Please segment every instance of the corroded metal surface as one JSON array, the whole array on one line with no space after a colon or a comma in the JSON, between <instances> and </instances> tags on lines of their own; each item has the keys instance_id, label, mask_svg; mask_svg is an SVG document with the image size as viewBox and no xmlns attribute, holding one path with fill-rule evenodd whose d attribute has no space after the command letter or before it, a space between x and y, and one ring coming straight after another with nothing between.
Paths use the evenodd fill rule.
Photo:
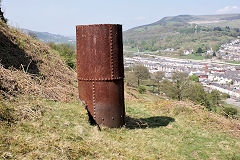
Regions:
<instances>
[{"instance_id":1,"label":"corroded metal surface","mask_svg":"<svg viewBox=\"0 0 240 160\"><path fill-rule=\"evenodd\" d=\"M123 59L122 36L122 25L104 24L100 24L98 25L85 25L76 27L77 47L77 69L78 75L79 97L82 100L87 104L87 108L90 113L93 117L97 124L106 126L111 128L114 127L121 127L125 123L124 94L124 87L123 80L124 74Z\"/></svg>"}]
</instances>

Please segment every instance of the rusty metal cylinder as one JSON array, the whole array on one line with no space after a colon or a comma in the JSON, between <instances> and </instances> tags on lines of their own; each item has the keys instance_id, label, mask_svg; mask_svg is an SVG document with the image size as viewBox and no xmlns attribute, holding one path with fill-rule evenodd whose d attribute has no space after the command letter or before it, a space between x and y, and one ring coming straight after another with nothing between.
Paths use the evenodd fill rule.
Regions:
<instances>
[{"instance_id":1,"label":"rusty metal cylinder","mask_svg":"<svg viewBox=\"0 0 240 160\"><path fill-rule=\"evenodd\" d=\"M76 26L77 50L77 68L78 78L79 98L86 103L87 109L98 125L102 125L111 128L115 128L123 126L125 123L124 91L124 84L123 80L124 76L123 55L122 34L122 26L117 24L99 24L97 25L84 25Z\"/></svg>"}]
</instances>

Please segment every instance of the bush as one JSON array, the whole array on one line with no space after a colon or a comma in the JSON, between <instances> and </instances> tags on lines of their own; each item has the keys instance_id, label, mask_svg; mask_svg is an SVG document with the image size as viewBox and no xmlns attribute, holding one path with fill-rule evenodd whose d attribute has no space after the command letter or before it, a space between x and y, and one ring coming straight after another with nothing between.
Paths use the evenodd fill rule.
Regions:
<instances>
[{"instance_id":1,"label":"bush","mask_svg":"<svg viewBox=\"0 0 240 160\"><path fill-rule=\"evenodd\" d=\"M238 110L235 108L229 107L227 107L223 109L224 115L227 117L233 117L238 114Z\"/></svg>"},{"instance_id":2,"label":"bush","mask_svg":"<svg viewBox=\"0 0 240 160\"><path fill-rule=\"evenodd\" d=\"M145 93L146 92L146 88L143 86L139 86L138 88L138 92L141 94Z\"/></svg>"},{"instance_id":3,"label":"bush","mask_svg":"<svg viewBox=\"0 0 240 160\"><path fill-rule=\"evenodd\" d=\"M230 98L230 95L225 93L222 93L221 98L222 96L222 100L223 98L224 100Z\"/></svg>"},{"instance_id":4,"label":"bush","mask_svg":"<svg viewBox=\"0 0 240 160\"><path fill-rule=\"evenodd\" d=\"M189 78L190 80L195 82L199 82L199 77L196 75L193 75L189 76Z\"/></svg>"},{"instance_id":5,"label":"bush","mask_svg":"<svg viewBox=\"0 0 240 160\"><path fill-rule=\"evenodd\" d=\"M65 62L68 66L69 67L75 70L76 70L76 66L77 66L76 62L77 54L76 54L74 46L73 46L69 44L55 44L52 42L48 43L48 45L53 49L59 52L60 56L64 59Z\"/></svg>"}]
</instances>

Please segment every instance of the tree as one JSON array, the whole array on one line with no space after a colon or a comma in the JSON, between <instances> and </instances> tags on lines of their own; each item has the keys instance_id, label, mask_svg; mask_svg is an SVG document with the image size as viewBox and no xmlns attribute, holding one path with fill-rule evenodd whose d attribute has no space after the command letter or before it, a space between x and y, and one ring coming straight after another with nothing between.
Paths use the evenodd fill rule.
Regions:
<instances>
[{"instance_id":1,"label":"tree","mask_svg":"<svg viewBox=\"0 0 240 160\"><path fill-rule=\"evenodd\" d=\"M135 75L134 72L130 71L125 71L124 75L125 73L125 79L126 85L134 87L138 86L137 85L137 80Z\"/></svg>"},{"instance_id":2,"label":"tree","mask_svg":"<svg viewBox=\"0 0 240 160\"><path fill-rule=\"evenodd\" d=\"M184 96L185 91L188 87L189 83L188 79L188 75L185 73L179 72L177 72L172 75L172 80L175 90L175 92L177 96L177 98L179 101L183 99L185 95Z\"/></svg>"},{"instance_id":3,"label":"tree","mask_svg":"<svg viewBox=\"0 0 240 160\"><path fill-rule=\"evenodd\" d=\"M139 88L140 83L142 80L150 78L150 74L148 69L147 68L147 67L140 65L138 65L134 67L133 70L134 73L137 79L137 82Z\"/></svg>"},{"instance_id":4,"label":"tree","mask_svg":"<svg viewBox=\"0 0 240 160\"><path fill-rule=\"evenodd\" d=\"M213 31L222 31L222 28L220 27L214 27Z\"/></svg>"},{"instance_id":5,"label":"tree","mask_svg":"<svg viewBox=\"0 0 240 160\"><path fill-rule=\"evenodd\" d=\"M165 72L158 71L154 73L153 74L153 80L156 85L157 83L158 92L160 87L160 82L163 78L165 74L163 73Z\"/></svg>"},{"instance_id":6,"label":"tree","mask_svg":"<svg viewBox=\"0 0 240 160\"><path fill-rule=\"evenodd\" d=\"M195 50L194 54L197 55L202 55L200 54L204 52L203 51L202 47L197 46L197 47L194 48L194 52Z\"/></svg>"},{"instance_id":7,"label":"tree","mask_svg":"<svg viewBox=\"0 0 240 160\"><path fill-rule=\"evenodd\" d=\"M146 92L146 88L143 86L139 86L138 88L138 92L141 94L145 93Z\"/></svg>"},{"instance_id":8,"label":"tree","mask_svg":"<svg viewBox=\"0 0 240 160\"><path fill-rule=\"evenodd\" d=\"M189 76L189 78L190 80L195 82L199 82L199 77L196 75L193 75Z\"/></svg>"},{"instance_id":9,"label":"tree","mask_svg":"<svg viewBox=\"0 0 240 160\"><path fill-rule=\"evenodd\" d=\"M238 28L237 28L232 29L236 32L240 32L240 29Z\"/></svg>"},{"instance_id":10,"label":"tree","mask_svg":"<svg viewBox=\"0 0 240 160\"><path fill-rule=\"evenodd\" d=\"M197 53L202 53L203 51L201 47L200 46L197 50Z\"/></svg>"},{"instance_id":11,"label":"tree","mask_svg":"<svg viewBox=\"0 0 240 160\"><path fill-rule=\"evenodd\" d=\"M4 16L4 14L2 10L1 3L2 5L2 0L0 0L0 19L5 23L7 23L7 20Z\"/></svg>"},{"instance_id":12,"label":"tree","mask_svg":"<svg viewBox=\"0 0 240 160\"><path fill-rule=\"evenodd\" d=\"M186 97L190 100L196 103L206 106L208 109L209 105L210 105L208 100L207 97L206 93L203 88L199 83L191 82L190 86L186 91Z\"/></svg>"},{"instance_id":13,"label":"tree","mask_svg":"<svg viewBox=\"0 0 240 160\"><path fill-rule=\"evenodd\" d=\"M214 45L212 48L213 51L216 52L218 51L220 47L218 46L220 45Z\"/></svg>"},{"instance_id":14,"label":"tree","mask_svg":"<svg viewBox=\"0 0 240 160\"><path fill-rule=\"evenodd\" d=\"M226 26L225 29L227 32L230 32L230 27L228 26Z\"/></svg>"},{"instance_id":15,"label":"tree","mask_svg":"<svg viewBox=\"0 0 240 160\"><path fill-rule=\"evenodd\" d=\"M179 72L177 72L172 75L172 81L167 80L163 80L161 83L161 88L164 93L169 97L173 99L181 100L187 96L186 91L189 87L190 83L189 82L188 75L185 73Z\"/></svg>"},{"instance_id":16,"label":"tree","mask_svg":"<svg viewBox=\"0 0 240 160\"><path fill-rule=\"evenodd\" d=\"M216 90L212 90L210 94L209 95L209 99L213 107L218 106L220 104L221 98L220 92Z\"/></svg>"},{"instance_id":17,"label":"tree","mask_svg":"<svg viewBox=\"0 0 240 160\"><path fill-rule=\"evenodd\" d=\"M169 79L164 79L160 84L161 90L165 93L167 97L174 99L177 99L177 97L175 93L176 93L173 83L168 80Z\"/></svg>"},{"instance_id":18,"label":"tree","mask_svg":"<svg viewBox=\"0 0 240 160\"><path fill-rule=\"evenodd\" d=\"M230 95L226 93L222 93L221 98L225 100L231 97L230 96Z\"/></svg>"},{"instance_id":19,"label":"tree","mask_svg":"<svg viewBox=\"0 0 240 160\"><path fill-rule=\"evenodd\" d=\"M223 109L224 115L227 117L233 117L238 114L238 110L235 108L229 107L227 107Z\"/></svg>"}]
</instances>

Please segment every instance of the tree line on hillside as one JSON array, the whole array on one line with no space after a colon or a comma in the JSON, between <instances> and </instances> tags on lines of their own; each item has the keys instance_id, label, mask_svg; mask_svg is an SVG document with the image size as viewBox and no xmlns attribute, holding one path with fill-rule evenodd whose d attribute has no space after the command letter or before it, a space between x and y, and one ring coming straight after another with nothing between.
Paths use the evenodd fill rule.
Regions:
<instances>
[{"instance_id":1,"label":"tree line on hillside","mask_svg":"<svg viewBox=\"0 0 240 160\"><path fill-rule=\"evenodd\" d=\"M152 74L149 72L147 68L141 65L136 65L136 66L125 69L125 79L126 85L137 88L140 93L144 93L147 89L152 92L165 95L170 98L176 100L180 101L185 100L189 100L197 104L203 105L207 109L211 111L216 111L222 110L227 115L233 115L237 114L237 110L234 108L224 107L223 100L229 98L229 95L220 92L216 90L212 90L211 92L204 90L203 86L199 84L199 78L195 75L189 76L185 73L180 72L176 72L172 75L170 79L165 78L165 74L159 71Z\"/></svg>"}]
</instances>

